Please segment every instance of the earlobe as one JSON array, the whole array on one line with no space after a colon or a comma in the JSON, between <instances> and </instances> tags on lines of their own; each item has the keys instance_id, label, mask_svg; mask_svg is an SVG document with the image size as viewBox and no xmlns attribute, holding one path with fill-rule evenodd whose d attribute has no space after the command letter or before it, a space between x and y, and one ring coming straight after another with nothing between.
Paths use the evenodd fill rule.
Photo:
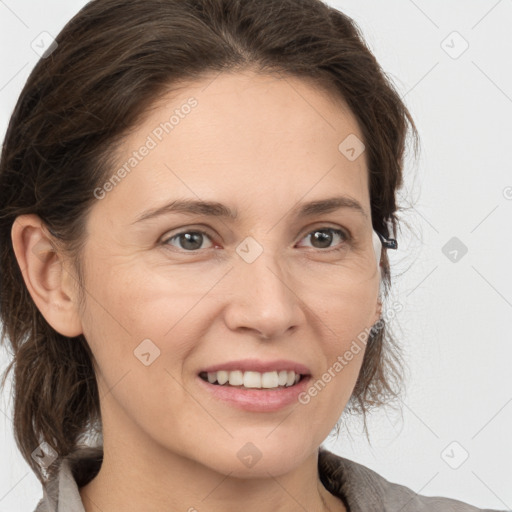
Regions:
<instances>
[{"instance_id":1,"label":"earlobe","mask_svg":"<svg viewBox=\"0 0 512 512\"><path fill-rule=\"evenodd\" d=\"M28 290L35 304L48 323L59 333L68 337L74 337L79 335L83 332L78 309L76 293L76 279L66 267L63 256L57 249L48 230L40 218L36 214L20 215L15 220L12 227L11 234L14 252Z\"/></svg>"},{"instance_id":2,"label":"earlobe","mask_svg":"<svg viewBox=\"0 0 512 512\"><path fill-rule=\"evenodd\" d=\"M377 301L375 313L372 326L373 325L374 325L380 320L382 312L382 303L380 299L380 297Z\"/></svg>"}]
</instances>

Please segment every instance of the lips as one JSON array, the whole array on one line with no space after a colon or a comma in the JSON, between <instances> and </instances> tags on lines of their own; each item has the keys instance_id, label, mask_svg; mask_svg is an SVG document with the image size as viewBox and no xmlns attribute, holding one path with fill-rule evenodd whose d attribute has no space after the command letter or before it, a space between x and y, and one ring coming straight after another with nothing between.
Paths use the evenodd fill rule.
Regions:
<instances>
[{"instance_id":1,"label":"lips","mask_svg":"<svg viewBox=\"0 0 512 512\"><path fill-rule=\"evenodd\" d=\"M211 373L221 371L225 371L229 372L233 371L266 373L269 372L292 371L300 375L309 376L311 373L308 367L300 363L283 359L279 360L265 361L253 359L244 359L242 360L228 361L203 368L197 373Z\"/></svg>"},{"instance_id":2,"label":"lips","mask_svg":"<svg viewBox=\"0 0 512 512\"><path fill-rule=\"evenodd\" d=\"M247 412L268 413L274 413L297 404L299 395L305 391L312 377L309 368L303 364L288 360L282 360L264 361L252 359L230 361L213 365L200 370L197 375L198 387L224 406L233 407ZM282 384L286 374L286 384Z\"/></svg>"},{"instance_id":3,"label":"lips","mask_svg":"<svg viewBox=\"0 0 512 512\"><path fill-rule=\"evenodd\" d=\"M264 361L252 359L245 359L243 360L231 361L211 366L199 372L199 377L204 381L212 385L231 388L267 390L279 390L294 386L299 382L310 376L309 370L305 365L289 360L282 360Z\"/></svg>"}]
</instances>

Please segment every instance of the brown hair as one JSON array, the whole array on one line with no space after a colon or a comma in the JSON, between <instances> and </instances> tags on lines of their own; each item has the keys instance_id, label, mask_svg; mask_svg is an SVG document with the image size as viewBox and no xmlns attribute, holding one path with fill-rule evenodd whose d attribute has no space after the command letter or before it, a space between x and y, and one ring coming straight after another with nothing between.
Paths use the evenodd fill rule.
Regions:
<instances>
[{"instance_id":1,"label":"brown hair","mask_svg":"<svg viewBox=\"0 0 512 512\"><path fill-rule=\"evenodd\" d=\"M48 228L56 245L73 259L79 284L83 285L81 250L86 242L85 221L97 200L92 192L107 180L115 164L113 151L130 130L134 129L154 102L177 83L201 79L206 73L252 69L262 73L278 73L310 80L343 98L359 122L366 147L373 228L386 236L397 236L397 207L395 195L402 184L402 169L409 128L417 149L418 134L408 110L365 43L356 24L347 16L319 0L96 0L87 4L64 28L56 39L57 47L37 63L21 92L8 126L0 162L0 292L2 339L7 338L13 355L2 382L13 368L14 432L19 450L41 480L40 468L30 455L44 440L62 457L73 457L84 434L101 422L98 391L89 346L83 335L71 339L58 333L48 324L30 297L13 251L10 231L17 216L29 213L37 214ZM364 416L371 407L383 405L398 397L402 383L403 363L400 350L383 321L382 327L369 336L362 368L347 408ZM383 250L382 267L386 297L391 283L388 257Z\"/></svg>"}]
</instances>

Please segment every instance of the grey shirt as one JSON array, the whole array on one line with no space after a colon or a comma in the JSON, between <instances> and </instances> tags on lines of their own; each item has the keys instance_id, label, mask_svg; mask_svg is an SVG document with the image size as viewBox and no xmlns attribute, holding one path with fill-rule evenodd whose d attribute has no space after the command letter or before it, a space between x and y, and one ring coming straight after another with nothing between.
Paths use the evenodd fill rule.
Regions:
<instances>
[{"instance_id":1,"label":"grey shirt","mask_svg":"<svg viewBox=\"0 0 512 512\"><path fill-rule=\"evenodd\" d=\"M494 511L487 509L480 509L460 501L447 498L423 496L404 486L390 482L372 470L360 464L337 455L321 447L319 453L318 466L319 476L323 484L330 493L340 498L349 512L507 512L506 510ZM63 458L56 478L49 481L43 489L43 498L39 501L35 512L85 512L78 490L98 473L102 458L102 448L85 448L80 450L72 458Z\"/></svg>"}]
</instances>

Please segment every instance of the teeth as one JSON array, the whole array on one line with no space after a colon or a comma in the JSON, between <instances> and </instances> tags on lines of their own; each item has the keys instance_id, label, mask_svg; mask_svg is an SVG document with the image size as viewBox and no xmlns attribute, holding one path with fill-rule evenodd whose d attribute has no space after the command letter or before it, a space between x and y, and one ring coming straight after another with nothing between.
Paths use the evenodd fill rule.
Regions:
<instances>
[{"instance_id":1,"label":"teeth","mask_svg":"<svg viewBox=\"0 0 512 512\"><path fill-rule=\"evenodd\" d=\"M227 371L219 371L217 372L213 372L212 374L214 378L213 382L215 382L215 375L216 373L216 379L218 383L222 385L229 381L229 375Z\"/></svg>"},{"instance_id":2,"label":"teeth","mask_svg":"<svg viewBox=\"0 0 512 512\"><path fill-rule=\"evenodd\" d=\"M248 371L243 374L243 386L247 388L261 388L262 376L259 372Z\"/></svg>"},{"instance_id":3,"label":"teeth","mask_svg":"<svg viewBox=\"0 0 512 512\"><path fill-rule=\"evenodd\" d=\"M278 374L275 370L274 372L267 372L262 374L261 381L261 387L266 388L274 388L278 387L279 383Z\"/></svg>"},{"instance_id":4,"label":"teeth","mask_svg":"<svg viewBox=\"0 0 512 512\"><path fill-rule=\"evenodd\" d=\"M229 385L234 386L238 386L243 385L243 373L240 371L231 371L233 372L229 372Z\"/></svg>"},{"instance_id":5,"label":"teeth","mask_svg":"<svg viewBox=\"0 0 512 512\"><path fill-rule=\"evenodd\" d=\"M273 389L284 386L288 387L298 383L301 374L297 374L293 371L286 371L286 370L267 372L262 373L253 371L248 371L244 372L236 370L237 371L226 371L208 372L205 380L212 384L217 383L224 386L227 382L231 386L242 386L246 388L267 389Z\"/></svg>"}]
</instances>

